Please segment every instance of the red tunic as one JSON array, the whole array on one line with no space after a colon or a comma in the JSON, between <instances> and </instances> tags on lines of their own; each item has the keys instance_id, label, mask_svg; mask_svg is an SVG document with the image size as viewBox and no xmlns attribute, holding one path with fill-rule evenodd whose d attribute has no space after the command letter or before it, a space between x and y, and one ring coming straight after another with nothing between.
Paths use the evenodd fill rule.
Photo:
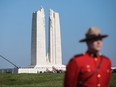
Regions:
<instances>
[{"instance_id":1,"label":"red tunic","mask_svg":"<svg viewBox=\"0 0 116 87\"><path fill-rule=\"evenodd\" d=\"M93 73L91 72L94 72L96 68L99 64L101 59L101 57L103 58L101 65L98 71L90 78L85 82L81 84L81 87L108 87L111 73L111 61L106 57L105 56L99 56L95 58L90 55L87 53L83 54L78 56L76 56L73 58L71 60L67 65L65 76L64 81L64 87L79 87L78 84L79 83L83 80L85 79Z\"/></svg>"}]
</instances>

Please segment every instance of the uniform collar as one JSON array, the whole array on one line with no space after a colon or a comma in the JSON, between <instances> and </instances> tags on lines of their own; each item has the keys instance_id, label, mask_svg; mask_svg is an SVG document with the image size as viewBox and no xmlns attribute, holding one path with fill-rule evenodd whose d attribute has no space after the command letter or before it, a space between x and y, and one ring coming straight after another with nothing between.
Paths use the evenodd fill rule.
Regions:
<instances>
[{"instance_id":1,"label":"uniform collar","mask_svg":"<svg viewBox=\"0 0 116 87\"><path fill-rule=\"evenodd\" d=\"M94 52L87 51L86 53L90 55L91 57L95 58L101 55L101 53L92 53Z\"/></svg>"}]
</instances>

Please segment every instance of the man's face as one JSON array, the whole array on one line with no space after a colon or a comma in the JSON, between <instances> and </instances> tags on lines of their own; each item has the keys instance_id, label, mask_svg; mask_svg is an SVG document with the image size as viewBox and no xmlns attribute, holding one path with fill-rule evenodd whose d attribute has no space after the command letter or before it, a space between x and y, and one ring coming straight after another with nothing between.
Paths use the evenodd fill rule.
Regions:
<instances>
[{"instance_id":1,"label":"man's face","mask_svg":"<svg viewBox=\"0 0 116 87\"><path fill-rule=\"evenodd\" d=\"M101 50L102 46L102 39L96 39L94 40L88 41L87 43L89 50L96 52L99 52Z\"/></svg>"}]
</instances>

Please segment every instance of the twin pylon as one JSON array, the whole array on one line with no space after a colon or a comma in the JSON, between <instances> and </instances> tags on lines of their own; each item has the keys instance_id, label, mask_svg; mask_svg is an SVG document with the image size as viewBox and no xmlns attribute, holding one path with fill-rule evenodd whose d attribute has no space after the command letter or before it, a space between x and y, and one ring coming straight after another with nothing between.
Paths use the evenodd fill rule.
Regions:
<instances>
[{"instance_id":1,"label":"twin pylon","mask_svg":"<svg viewBox=\"0 0 116 87\"><path fill-rule=\"evenodd\" d=\"M62 55L61 44L61 40L60 25L59 14L50 9L49 22L49 31L48 29L49 35L48 33L49 37L48 47L48 51L46 54L46 42L45 29L46 31L45 26L45 17L44 10L42 7L40 10L33 13L32 24L32 40L31 44L32 42L31 47L31 65L43 65L54 64L61 65L62 63Z\"/></svg>"},{"instance_id":2,"label":"twin pylon","mask_svg":"<svg viewBox=\"0 0 116 87\"><path fill-rule=\"evenodd\" d=\"M65 65L62 65L62 55L61 40L60 23L59 13L55 12L54 11L50 9L49 22L49 30L48 28L49 35L48 33L49 37L48 48L48 53L46 50L46 36L45 29L46 31L45 26L45 17L44 10L42 7L39 11L35 11L33 14L32 19L32 29L31 46L31 62L30 66L18 69L18 73L34 73L50 71L65 70Z\"/></svg>"}]
</instances>

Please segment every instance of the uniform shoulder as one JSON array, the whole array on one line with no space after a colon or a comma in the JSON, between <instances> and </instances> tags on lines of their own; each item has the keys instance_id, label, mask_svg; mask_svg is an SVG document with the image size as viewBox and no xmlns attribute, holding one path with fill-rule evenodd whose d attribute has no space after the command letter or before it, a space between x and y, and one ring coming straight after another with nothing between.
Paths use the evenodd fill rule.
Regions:
<instances>
[{"instance_id":1,"label":"uniform shoulder","mask_svg":"<svg viewBox=\"0 0 116 87\"><path fill-rule=\"evenodd\" d=\"M83 54L78 54L74 56L69 60L68 64L73 64L71 63L76 64L77 62L77 60L83 59Z\"/></svg>"},{"instance_id":2,"label":"uniform shoulder","mask_svg":"<svg viewBox=\"0 0 116 87\"><path fill-rule=\"evenodd\" d=\"M76 54L77 55L73 56L73 58L70 58L72 59L68 62L70 62L78 58L80 58L84 55L82 54Z\"/></svg>"},{"instance_id":3,"label":"uniform shoulder","mask_svg":"<svg viewBox=\"0 0 116 87\"><path fill-rule=\"evenodd\" d=\"M78 58L84 55L82 54L77 54L73 57L76 58Z\"/></svg>"},{"instance_id":4,"label":"uniform shoulder","mask_svg":"<svg viewBox=\"0 0 116 87\"><path fill-rule=\"evenodd\" d=\"M110 59L110 58L107 57L103 55L101 57L108 63L109 63L111 67L112 63Z\"/></svg>"},{"instance_id":5,"label":"uniform shoulder","mask_svg":"<svg viewBox=\"0 0 116 87\"><path fill-rule=\"evenodd\" d=\"M107 56L103 55L101 55L101 57L107 59L105 60L110 60Z\"/></svg>"},{"instance_id":6,"label":"uniform shoulder","mask_svg":"<svg viewBox=\"0 0 116 87\"><path fill-rule=\"evenodd\" d=\"M80 58L84 55L82 54L77 54L71 58L69 62L70 62L78 58Z\"/></svg>"}]
</instances>

